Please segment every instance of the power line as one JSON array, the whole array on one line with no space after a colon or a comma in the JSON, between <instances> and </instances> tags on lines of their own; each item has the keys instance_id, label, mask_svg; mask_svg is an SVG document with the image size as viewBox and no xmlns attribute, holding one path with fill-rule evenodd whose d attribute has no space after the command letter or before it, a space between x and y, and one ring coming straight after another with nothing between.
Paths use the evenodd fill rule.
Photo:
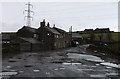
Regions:
<instances>
[{"instance_id":1,"label":"power line","mask_svg":"<svg viewBox=\"0 0 120 79\"><path fill-rule=\"evenodd\" d=\"M27 12L25 13L28 15L23 18L26 19L26 26L29 26L30 28L31 24L31 20L33 20L33 17L31 16L31 12L34 16L34 12L30 10L32 9L30 8L34 8L33 7L32 3L31 5L29 1L28 3L24 5L27 5L27 10L24 10L23 13Z\"/></svg>"}]
</instances>

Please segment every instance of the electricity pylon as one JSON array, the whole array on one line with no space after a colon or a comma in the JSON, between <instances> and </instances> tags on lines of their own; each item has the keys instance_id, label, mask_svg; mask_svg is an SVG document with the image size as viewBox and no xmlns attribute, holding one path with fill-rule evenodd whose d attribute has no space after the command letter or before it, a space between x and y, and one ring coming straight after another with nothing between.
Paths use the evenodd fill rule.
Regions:
<instances>
[{"instance_id":1,"label":"electricity pylon","mask_svg":"<svg viewBox=\"0 0 120 79\"><path fill-rule=\"evenodd\" d=\"M33 17L31 16L31 12L33 16L34 14L33 10L32 12L31 9L32 7L33 9L33 7L32 3L31 5L29 1L27 4L24 5L27 5L28 9L27 7L27 10L25 10L24 9L23 14L26 12L26 16L24 18L26 21L26 26L29 26L30 28L31 24L31 19L33 22Z\"/></svg>"}]
</instances>

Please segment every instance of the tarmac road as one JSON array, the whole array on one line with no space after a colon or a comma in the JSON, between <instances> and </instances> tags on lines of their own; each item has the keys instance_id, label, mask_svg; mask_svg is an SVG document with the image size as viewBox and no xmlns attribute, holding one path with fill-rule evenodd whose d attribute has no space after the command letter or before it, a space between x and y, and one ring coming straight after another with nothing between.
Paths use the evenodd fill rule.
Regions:
<instances>
[{"instance_id":1,"label":"tarmac road","mask_svg":"<svg viewBox=\"0 0 120 79\"><path fill-rule=\"evenodd\" d=\"M73 77L79 79L79 78L82 79L120 79L119 74L120 68L120 64L118 60L111 58L110 58L106 55L104 53L100 54L87 51L86 48L89 46L87 45L82 45L78 47L73 47L65 49L53 51L41 52L22 52L12 57L7 57L3 59L3 70L2 68L3 73L0 73L1 74L3 75L3 79L8 79L29 78L27 79L34 78L47 77L51 78L54 77L60 77L65 78L70 77L73 79ZM96 50L95 52L97 52Z\"/></svg>"}]
</instances>

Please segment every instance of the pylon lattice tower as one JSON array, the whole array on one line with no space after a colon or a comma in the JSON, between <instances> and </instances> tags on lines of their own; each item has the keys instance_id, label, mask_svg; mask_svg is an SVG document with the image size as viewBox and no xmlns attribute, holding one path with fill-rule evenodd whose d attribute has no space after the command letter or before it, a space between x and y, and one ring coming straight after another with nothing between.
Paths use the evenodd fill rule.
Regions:
<instances>
[{"instance_id":1,"label":"pylon lattice tower","mask_svg":"<svg viewBox=\"0 0 120 79\"><path fill-rule=\"evenodd\" d=\"M26 4L24 5L27 5L27 10L24 10L23 13L23 15L26 11L26 16L23 18L26 19L26 26L29 26L30 28L31 24L31 20L33 20L33 17L31 16L31 12L33 16L34 14L33 10L32 12L31 9L32 7L33 9L33 5L29 2Z\"/></svg>"}]
</instances>

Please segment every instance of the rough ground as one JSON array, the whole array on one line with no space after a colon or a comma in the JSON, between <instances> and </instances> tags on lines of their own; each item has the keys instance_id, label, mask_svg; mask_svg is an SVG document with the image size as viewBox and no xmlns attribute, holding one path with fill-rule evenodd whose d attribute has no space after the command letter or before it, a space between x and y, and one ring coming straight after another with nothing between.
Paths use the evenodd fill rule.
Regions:
<instances>
[{"instance_id":1,"label":"rough ground","mask_svg":"<svg viewBox=\"0 0 120 79\"><path fill-rule=\"evenodd\" d=\"M86 48L89 46L87 45L80 45L82 46L64 49L55 51L41 52L21 52L21 53L11 57L7 57L3 59L3 73L0 73L1 74L3 75L3 79L16 79L20 77L20 79L22 79L22 77L26 77L32 78L45 77L77 77L77 79L114 79L120 79L119 70L120 63L116 60L108 57L104 53L98 54L87 51ZM97 52L96 50L95 52Z\"/></svg>"}]
</instances>

